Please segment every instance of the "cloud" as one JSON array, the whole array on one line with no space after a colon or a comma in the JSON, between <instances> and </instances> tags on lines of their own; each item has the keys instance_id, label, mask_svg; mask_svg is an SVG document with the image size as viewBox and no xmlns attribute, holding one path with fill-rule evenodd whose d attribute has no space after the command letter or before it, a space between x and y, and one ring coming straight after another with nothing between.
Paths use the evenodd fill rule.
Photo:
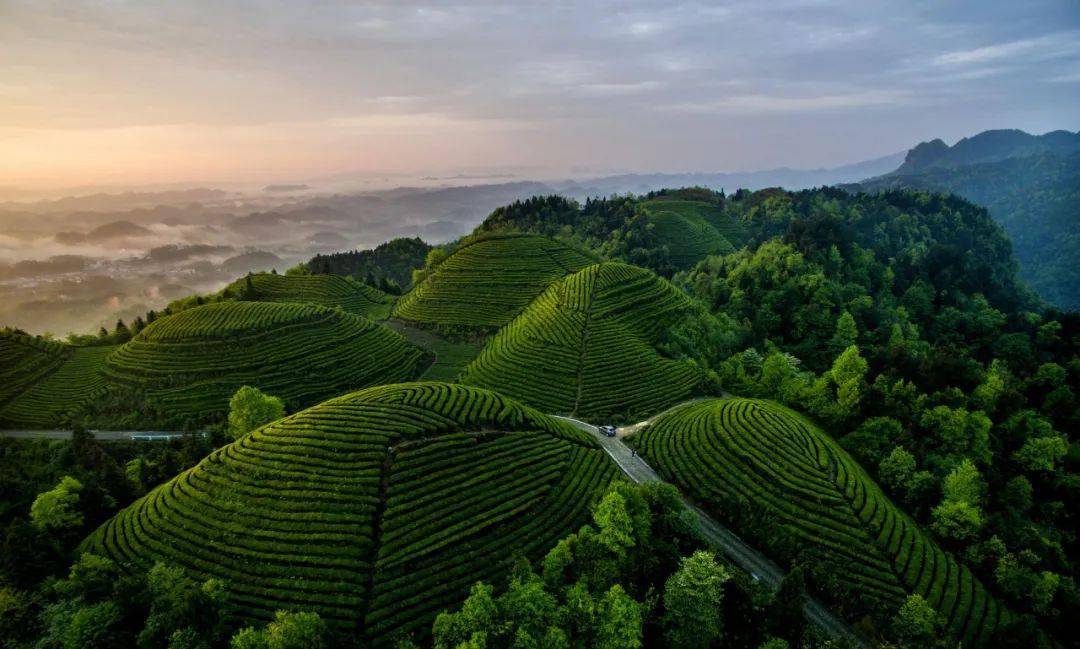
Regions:
<instances>
[{"instance_id":1,"label":"cloud","mask_svg":"<svg viewBox=\"0 0 1080 649\"><path fill-rule=\"evenodd\" d=\"M1030 63L1071 56L1080 55L1080 29L1049 34L1037 37L1017 40L969 49L952 51L933 58L934 65L949 67L979 65L994 63L1005 60L1014 63Z\"/></svg>"},{"instance_id":2,"label":"cloud","mask_svg":"<svg viewBox=\"0 0 1080 649\"><path fill-rule=\"evenodd\" d=\"M634 164L744 168L767 155L766 165L843 163L847 152L821 134L823 114L844 114L838 129L870 157L932 137L960 137L977 128L1006 123L1031 130L1069 127L1079 98L1073 82L1080 52L1080 16L1073 0L1031 0L1038 6L1001 0L958 0L954 3L912 3L901 0L732 1L628 0L622 3L492 3L479 0L296 3L288 0L70 1L0 0L0 176L9 184L191 180L261 181L360 170L452 175L471 165L557 170L583 165L607 168ZM880 108L895 108L887 145L880 138ZM720 142L700 135L741 129L741 140ZM798 137L802 149L762 145ZM695 116L694 124L670 119L672 111ZM992 115L973 99L995 98Z\"/></svg>"},{"instance_id":3,"label":"cloud","mask_svg":"<svg viewBox=\"0 0 1080 649\"><path fill-rule=\"evenodd\" d=\"M824 94L813 96L796 96L761 94L748 94L736 95L705 101L670 104L660 107L661 110L690 113L757 114L814 113L900 105L910 103L911 98L907 92L899 90L871 90L832 94Z\"/></svg>"},{"instance_id":4,"label":"cloud","mask_svg":"<svg viewBox=\"0 0 1080 649\"><path fill-rule=\"evenodd\" d=\"M577 90L582 94L587 96L602 97L615 97L633 95L650 92L661 88L663 84L658 81L640 81L642 82L620 83L599 83L585 84L578 86Z\"/></svg>"}]
</instances>

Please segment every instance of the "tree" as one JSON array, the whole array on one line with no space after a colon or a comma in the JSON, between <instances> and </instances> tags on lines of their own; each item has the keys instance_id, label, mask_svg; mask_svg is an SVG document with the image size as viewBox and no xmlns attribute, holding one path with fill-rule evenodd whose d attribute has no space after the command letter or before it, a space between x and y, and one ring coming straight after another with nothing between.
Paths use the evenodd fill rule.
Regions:
<instances>
[{"instance_id":1,"label":"tree","mask_svg":"<svg viewBox=\"0 0 1080 649\"><path fill-rule=\"evenodd\" d=\"M82 483L70 476L64 476L54 489L39 494L31 506L30 517L34 525L40 529L61 531L79 527L83 524L84 516L78 508L79 502L79 495L83 488Z\"/></svg>"},{"instance_id":2,"label":"tree","mask_svg":"<svg viewBox=\"0 0 1080 649\"><path fill-rule=\"evenodd\" d=\"M804 569L797 564L784 576L771 604L768 613L769 628L772 635L786 639L795 646L800 646L806 623L804 610L806 597L805 578Z\"/></svg>"},{"instance_id":3,"label":"tree","mask_svg":"<svg viewBox=\"0 0 1080 649\"><path fill-rule=\"evenodd\" d=\"M564 620L568 631L574 638L577 645L587 645L591 637L596 624L597 604L585 584L580 581L568 587L565 593L563 602L559 610L560 618Z\"/></svg>"},{"instance_id":4,"label":"tree","mask_svg":"<svg viewBox=\"0 0 1080 649\"><path fill-rule=\"evenodd\" d=\"M274 620L261 630L249 627L240 630L230 639L230 649L324 649L329 646L327 625L316 612L291 612L279 610L275 614Z\"/></svg>"},{"instance_id":5,"label":"tree","mask_svg":"<svg viewBox=\"0 0 1080 649\"><path fill-rule=\"evenodd\" d=\"M903 644L918 647L930 646L935 638L942 624L941 618L933 608L921 595L913 594L907 598L893 618L890 628L894 636Z\"/></svg>"},{"instance_id":6,"label":"tree","mask_svg":"<svg viewBox=\"0 0 1080 649\"><path fill-rule=\"evenodd\" d=\"M835 332L831 341L831 347L837 354L856 344L858 335L858 329L854 317L845 309L837 320Z\"/></svg>"},{"instance_id":7,"label":"tree","mask_svg":"<svg viewBox=\"0 0 1080 649\"><path fill-rule=\"evenodd\" d=\"M439 247L435 247L429 250L425 258L425 266L429 269L433 269L437 267L442 263L450 256L446 249Z\"/></svg>"},{"instance_id":8,"label":"tree","mask_svg":"<svg viewBox=\"0 0 1080 649\"><path fill-rule=\"evenodd\" d=\"M266 635L264 631L251 627L245 627L236 632L232 637L229 644L230 649L267 649L268 647Z\"/></svg>"},{"instance_id":9,"label":"tree","mask_svg":"<svg viewBox=\"0 0 1080 649\"><path fill-rule=\"evenodd\" d=\"M968 503L961 501L945 501L934 508L932 513L933 519L931 526L934 531L944 538L959 541L967 541L973 539L984 524L982 511Z\"/></svg>"},{"instance_id":10,"label":"tree","mask_svg":"<svg viewBox=\"0 0 1080 649\"><path fill-rule=\"evenodd\" d=\"M120 622L121 615L117 605L110 601L105 601L95 604L81 607L77 609L64 630L62 637L63 649L103 649L122 646L114 629Z\"/></svg>"},{"instance_id":11,"label":"tree","mask_svg":"<svg viewBox=\"0 0 1080 649\"><path fill-rule=\"evenodd\" d=\"M944 405L939 405L923 414L920 422L921 426L935 435L946 452L959 456L967 456L982 464L988 464L991 459L989 443L989 434L993 422L981 411L970 412L962 408L950 408Z\"/></svg>"},{"instance_id":12,"label":"tree","mask_svg":"<svg viewBox=\"0 0 1080 649\"><path fill-rule=\"evenodd\" d=\"M627 507L627 503L622 494L614 490L608 492L598 504L594 512L594 520L599 530L599 541L613 553L623 553L635 544L633 522Z\"/></svg>"},{"instance_id":13,"label":"tree","mask_svg":"<svg viewBox=\"0 0 1080 649\"><path fill-rule=\"evenodd\" d=\"M857 413L866 388L866 374L868 370L868 364L860 355L858 347L852 345L847 348L836 358L830 371L829 375L836 388L836 408L838 416L842 419L852 418Z\"/></svg>"},{"instance_id":14,"label":"tree","mask_svg":"<svg viewBox=\"0 0 1080 649\"><path fill-rule=\"evenodd\" d=\"M965 459L946 476L943 483L943 496L945 501L962 501L974 505L979 505L983 498L985 487L978 469L971 460Z\"/></svg>"},{"instance_id":15,"label":"tree","mask_svg":"<svg viewBox=\"0 0 1080 649\"><path fill-rule=\"evenodd\" d=\"M211 579L199 583L190 579L183 568L158 562L147 572L146 581L149 609L145 624L138 638L140 646L147 647L161 646L167 642L172 646L173 638L179 643L216 644L226 639L226 623L224 611L226 596L225 585L221 580Z\"/></svg>"},{"instance_id":16,"label":"tree","mask_svg":"<svg viewBox=\"0 0 1080 649\"><path fill-rule=\"evenodd\" d=\"M324 649L327 645L327 625L316 612L295 612L277 611L274 620L267 627L268 649Z\"/></svg>"},{"instance_id":17,"label":"tree","mask_svg":"<svg viewBox=\"0 0 1080 649\"><path fill-rule=\"evenodd\" d=\"M235 439L242 437L258 427L281 418L285 414L283 402L279 398L266 395L257 388L249 386L240 387L230 400L230 409L228 417L229 434Z\"/></svg>"},{"instance_id":18,"label":"tree","mask_svg":"<svg viewBox=\"0 0 1080 649\"><path fill-rule=\"evenodd\" d=\"M1030 509L1034 503L1033 496L1033 488L1031 483L1026 477L1022 476L1015 476L1006 483L1004 492L1003 501L1008 508L1019 514L1022 514Z\"/></svg>"},{"instance_id":19,"label":"tree","mask_svg":"<svg viewBox=\"0 0 1080 649\"><path fill-rule=\"evenodd\" d=\"M998 400L1005 391L1010 375L1006 364L1001 359L994 359L991 363L990 369L982 383L976 387L972 394L972 401L979 409L992 414L997 406Z\"/></svg>"},{"instance_id":20,"label":"tree","mask_svg":"<svg viewBox=\"0 0 1080 649\"><path fill-rule=\"evenodd\" d=\"M127 342L131 337L131 332L122 320L118 320L115 326L113 336L114 342L121 343Z\"/></svg>"},{"instance_id":21,"label":"tree","mask_svg":"<svg viewBox=\"0 0 1080 649\"><path fill-rule=\"evenodd\" d=\"M974 538L983 525L983 514L979 506L982 500L985 488L978 470L971 460L965 459L946 476L943 485L943 497L941 503L932 512L933 521L932 528L943 537L959 541L965 541Z\"/></svg>"},{"instance_id":22,"label":"tree","mask_svg":"<svg viewBox=\"0 0 1080 649\"><path fill-rule=\"evenodd\" d=\"M664 619L669 647L707 647L722 634L722 617L723 585L732 577L727 569L717 562L711 552L699 551L682 561L680 567L666 582L663 599L665 607Z\"/></svg>"},{"instance_id":23,"label":"tree","mask_svg":"<svg viewBox=\"0 0 1080 649\"><path fill-rule=\"evenodd\" d=\"M1037 613L1046 613L1049 609L1060 583L1060 575L1049 571L1037 573L1028 565L1038 560L1032 553L1025 551L1018 556L1011 553L1003 555L998 561L994 574L997 581L1002 590Z\"/></svg>"},{"instance_id":24,"label":"tree","mask_svg":"<svg viewBox=\"0 0 1080 649\"><path fill-rule=\"evenodd\" d=\"M640 604L632 599L619 584L615 584L604 594L599 603L596 636L597 646L606 649L636 649L642 645L643 626L643 617Z\"/></svg>"},{"instance_id":25,"label":"tree","mask_svg":"<svg viewBox=\"0 0 1080 649\"><path fill-rule=\"evenodd\" d=\"M435 619L432 631L435 648L453 649L466 642L477 633L485 633L493 627L500 611L493 597L493 586L479 582L471 588L469 596L464 602L460 611L455 613L441 612Z\"/></svg>"},{"instance_id":26,"label":"tree","mask_svg":"<svg viewBox=\"0 0 1080 649\"><path fill-rule=\"evenodd\" d=\"M533 638L542 636L548 627L555 622L555 614L558 603L555 598L545 590L543 580L530 571L521 578L512 580L507 592L500 597L498 604L503 617L513 627Z\"/></svg>"},{"instance_id":27,"label":"tree","mask_svg":"<svg viewBox=\"0 0 1080 649\"><path fill-rule=\"evenodd\" d=\"M903 434L903 429L900 423L894 419L887 417L871 417L862 422L856 430L841 439L841 444L859 458L872 464L881 462L889 448L894 448L900 442Z\"/></svg>"},{"instance_id":28,"label":"tree","mask_svg":"<svg viewBox=\"0 0 1080 649\"><path fill-rule=\"evenodd\" d=\"M1024 443L1013 455L1013 459L1026 470L1034 472L1039 471L1052 472L1057 464L1068 454L1069 445L1065 438L1059 435L1049 435L1049 436L1029 438Z\"/></svg>"},{"instance_id":29,"label":"tree","mask_svg":"<svg viewBox=\"0 0 1080 649\"><path fill-rule=\"evenodd\" d=\"M897 446L879 463L879 475L883 483L896 492L901 492L906 489L916 469L916 462L914 456L901 446Z\"/></svg>"}]
</instances>

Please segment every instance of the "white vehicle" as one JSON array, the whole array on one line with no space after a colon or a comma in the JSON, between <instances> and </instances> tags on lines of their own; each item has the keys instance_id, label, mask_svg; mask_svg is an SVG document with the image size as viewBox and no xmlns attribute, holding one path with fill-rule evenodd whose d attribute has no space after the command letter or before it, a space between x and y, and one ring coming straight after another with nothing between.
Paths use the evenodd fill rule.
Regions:
<instances>
[{"instance_id":1,"label":"white vehicle","mask_svg":"<svg viewBox=\"0 0 1080 649\"><path fill-rule=\"evenodd\" d=\"M616 437L617 433L616 428L611 425L605 425L599 427L600 432L606 436L611 437Z\"/></svg>"}]
</instances>

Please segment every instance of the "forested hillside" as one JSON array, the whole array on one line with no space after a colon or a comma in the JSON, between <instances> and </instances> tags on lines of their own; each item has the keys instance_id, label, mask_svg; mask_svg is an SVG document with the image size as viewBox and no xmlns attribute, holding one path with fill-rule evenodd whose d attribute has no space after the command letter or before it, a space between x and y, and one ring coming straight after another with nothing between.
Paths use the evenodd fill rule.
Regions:
<instances>
[{"instance_id":1,"label":"forested hillside","mask_svg":"<svg viewBox=\"0 0 1080 649\"><path fill-rule=\"evenodd\" d=\"M1076 466L1077 394L1080 389L1080 316L1044 310L1019 278L1009 239L984 210L962 199L917 191L891 191L870 195L823 189L791 193L775 189L726 195L682 190L663 194L709 201L739 224L747 245L730 254L707 256L690 269L673 273L673 281L721 319L741 350L717 366L722 388L737 395L773 398L811 415L847 448L873 478L949 551L965 558L970 569L1019 615L999 633L1023 635L1022 626L1065 629L1068 611L1077 611ZM555 199L537 199L496 211L481 228L565 232L610 256L671 272L670 251L641 245L652 235L643 201L619 197L578 206Z\"/></svg>"},{"instance_id":2,"label":"forested hillside","mask_svg":"<svg viewBox=\"0 0 1080 649\"><path fill-rule=\"evenodd\" d=\"M693 188L578 202L541 196L499 208L471 235L440 247L402 239L382 250L323 257L284 274L242 276L220 293L187 298L113 330L63 343L9 329L0 336L0 424L76 425L73 441L4 440L5 472L0 599L21 621L10 634L24 644L104 628L149 647L168 646L175 631L220 648L233 636L272 634L301 622L339 643L391 645L400 640L440 646L579 646L757 646L767 639L819 647L826 633L803 617L803 589L823 601L862 637L907 647L1052 645L1068 641L1079 608L1078 569L1080 314L1050 309L1020 280L1009 237L984 209L958 197L911 190L853 193L837 189L724 193ZM723 559L686 554L706 539L686 524L679 493L778 563L789 575L776 593ZM618 466L588 433L548 415L636 425L621 433L677 491L635 493L616 486L589 512L632 455L619 439L599 437L606 449L626 452ZM158 452L94 442L81 426L205 428ZM725 629L687 622L687 592L709 593L703 619L724 621ZM462 383L400 383L427 372Z\"/></svg>"},{"instance_id":3,"label":"forested hillside","mask_svg":"<svg viewBox=\"0 0 1080 649\"><path fill-rule=\"evenodd\" d=\"M1022 157L1012 157L1002 160L945 166L916 167L907 172L903 167L896 173L864 181L852 188L867 191L908 188L953 193L985 207L1008 234L1021 267L1020 274L1046 301L1064 310L1080 310L1080 208L1080 154L1037 153Z\"/></svg>"}]
</instances>

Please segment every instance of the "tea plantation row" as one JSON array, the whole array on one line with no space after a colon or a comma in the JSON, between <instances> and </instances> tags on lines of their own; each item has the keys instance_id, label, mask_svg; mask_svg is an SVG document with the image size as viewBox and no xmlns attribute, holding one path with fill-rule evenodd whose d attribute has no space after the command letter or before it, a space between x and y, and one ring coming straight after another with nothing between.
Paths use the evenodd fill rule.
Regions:
<instances>
[{"instance_id":1,"label":"tea plantation row","mask_svg":"<svg viewBox=\"0 0 1080 649\"><path fill-rule=\"evenodd\" d=\"M130 387L180 422L187 418L201 419L225 412L230 396L242 385L252 385L285 400L291 409L307 406L351 389L411 379L420 374L426 357L423 352L396 333L365 318L336 310L309 304L249 302L220 302L192 308L153 322L109 357L106 371L111 382Z\"/></svg>"},{"instance_id":2,"label":"tea plantation row","mask_svg":"<svg viewBox=\"0 0 1080 649\"><path fill-rule=\"evenodd\" d=\"M307 303L330 307L338 307L347 312L379 320L388 317L393 301L393 297L373 287L345 276L325 274L305 275L282 275L266 273L260 273L236 280L226 290L227 294L237 295L248 301L273 302Z\"/></svg>"},{"instance_id":3,"label":"tea plantation row","mask_svg":"<svg viewBox=\"0 0 1080 649\"><path fill-rule=\"evenodd\" d=\"M621 263L606 262L588 267L553 284L517 318L499 332L462 374L462 382L494 389L548 412L570 414L589 418L651 414L691 396L702 385L703 369L694 362L663 357L655 346L666 329L677 327L689 320L710 318L671 284L646 270Z\"/></svg>"},{"instance_id":4,"label":"tea plantation row","mask_svg":"<svg viewBox=\"0 0 1080 649\"><path fill-rule=\"evenodd\" d=\"M376 643L404 630L424 633L436 613L460 602L476 579L495 579L504 574L515 552L535 559L586 519L596 496L617 476L618 470L591 437L520 404L484 390L440 383L416 383L375 387L336 398L269 425L211 454L195 467L158 488L105 524L84 543L85 548L139 567L161 560L182 566L197 578L219 577L227 581L230 605L241 618L269 619L277 608L314 609L338 628L356 631Z\"/></svg>"},{"instance_id":5,"label":"tea plantation row","mask_svg":"<svg viewBox=\"0 0 1080 649\"><path fill-rule=\"evenodd\" d=\"M945 619L949 637L966 645L983 645L997 627L1007 621L1008 614L971 572L951 555L942 551L913 521L890 501L855 461L826 434L790 410L771 402L743 399L723 399L688 404L660 417L631 440L643 455L663 475L695 499L715 509L738 509L740 503L763 509L772 528L769 533L787 539L819 563L834 566L833 574L852 594L895 611L912 592L923 596Z\"/></svg>"},{"instance_id":6,"label":"tea plantation row","mask_svg":"<svg viewBox=\"0 0 1080 649\"><path fill-rule=\"evenodd\" d=\"M398 301L393 310L394 317L419 325L446 329L491 330L505 325L555 280L595 263L596 259L561 242L543 236L516 234L496 234L483 237L466 244L436 266L426 278Z\"/></svg>"}]
</instances>

